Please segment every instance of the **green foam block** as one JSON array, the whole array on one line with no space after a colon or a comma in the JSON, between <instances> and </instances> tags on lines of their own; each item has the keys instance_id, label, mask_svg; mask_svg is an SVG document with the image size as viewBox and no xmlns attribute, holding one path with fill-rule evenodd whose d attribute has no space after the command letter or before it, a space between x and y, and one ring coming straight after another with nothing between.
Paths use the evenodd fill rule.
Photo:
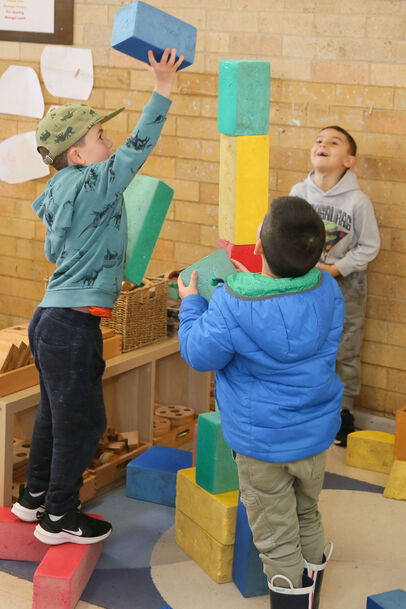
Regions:
<instances>
[{"instance_id":1,"label":"green foam block","mask_svg":"<svg viewBox=\"0 0 406 609\"><path fill-rule=\"evenodd\" d=\"M218 103L218 132L233 136L248 135L268 135L269 127L270 97L270 65L269 61L249 60L221 60L219 70Z\"/></svg>"},{"instance_id":2,"label":"green foam block","mask_svg":"<svg viewBox=\"0 0 406 609\"><path fill-rule=\"evenodd\" d=\"M189 284L193 269L198 271L198 281L197 285L199 294L209 301L214 291L218 285L218 279L225 279L228 275L233 274L237 271L224 249L221 249L209 255L183 270L180 275L186 286Z\"/></svg>"},{"instance_id":3,"label":"green foam block","mask_svg":"<svg viewBox=\"0 0 406 609\"><path fill-rule=\"evenodd\" d=\"M232 450L225 441L221 429L220 416L218 412L210 412L199 415L198 422L196 454L196 483L209 492L213 494L217 494L238 489L239 484L237 467L232 455Z\"/></svg>"},{"instance_id":4,"label":"green foam block","mask_svg":"<svg viewBox=\"0 0 406 609\"><path fill-rule=\"evenodd\" d=\"M127 213L128 231L128 240L126 256L127 261L125 269L126 278L136 284L140 284L143 278L164 221L174 193L173 189L163 182L157 179L143 175L136 175L124 192L124 199Z\"/></svg>"}]
</instances>

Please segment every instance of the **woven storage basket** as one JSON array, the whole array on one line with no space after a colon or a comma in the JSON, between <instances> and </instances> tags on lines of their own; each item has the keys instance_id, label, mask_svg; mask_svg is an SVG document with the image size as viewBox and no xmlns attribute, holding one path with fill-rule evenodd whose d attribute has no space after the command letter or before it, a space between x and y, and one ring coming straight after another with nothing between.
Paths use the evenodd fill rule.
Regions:
<instances>
[{"instance_id":1,"label":"woven storage basket","mask_svg":"<svg viewBox=\"0 0 406 609\"><path fill-rule=\"evenodd\" d=\"M167 308L168 286L166 278L159 277L142 280L144 285L129 291L123 289L114 306L112 319L103 318L102 325L113 329L115 333L122 335L122 351L126 352L164 339L167 335Z\"/></svg>"}]
</instances>

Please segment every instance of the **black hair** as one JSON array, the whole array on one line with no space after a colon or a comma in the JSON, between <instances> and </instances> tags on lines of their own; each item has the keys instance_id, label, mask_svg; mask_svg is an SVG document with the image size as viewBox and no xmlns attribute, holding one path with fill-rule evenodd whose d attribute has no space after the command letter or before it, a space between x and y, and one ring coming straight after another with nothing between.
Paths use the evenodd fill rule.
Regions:
<instances>
[{"instance_id":1,"label":"black hair","mask_svg":"<svg viewBox=\"0 0 406 609\"><path fill-rule=\"evenodd\" d=\"M265 258L272 273L279 277L296 277L304 275L314 267L318 261L322 252L326 235L324 223L318 214L308 202L299 197L285 196L277 198L273 201L263 221L260 233L261 240Z\"/></svg>"},{"instance_id":2,"label":"black hair","mask_svg":"<svg viewBox=\"0 0 406 609\"><path fill-rule=\"evenodd\" d=\"M337 131L343 134L346 138L349 145L349 149L350 155L355 156L356 156L357 150L357 145L354 139L351 135L351 134L341 127L336 125L331 125L329 126L324 127L319 131L321 132L327 129L332 129Z\"/></svg>"}]
</instances>

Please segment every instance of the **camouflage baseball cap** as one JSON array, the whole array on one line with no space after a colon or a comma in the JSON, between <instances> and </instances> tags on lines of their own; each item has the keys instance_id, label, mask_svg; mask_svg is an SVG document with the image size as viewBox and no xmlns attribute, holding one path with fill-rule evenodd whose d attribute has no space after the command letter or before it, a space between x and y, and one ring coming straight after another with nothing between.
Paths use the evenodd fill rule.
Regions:
<instances>
[{"instance_id":1,"label":"camouflage baseball cap","mask_svg":"<svg viewBox=\"0 0 406 609\"><path fill-rule=\"evenodd\" d=\"M40 121L36 130L36 137L37 149L42 146L48 149L49 153L43 159L46 164L52 165L56 157L65 151L87 133L91 127L97 123L103 123L111 119L125 109L122 107L104 116L103 116L86 104L78 102L64 104L64 105L58 108L54 108Z\"/></svg>"}]
</instances>

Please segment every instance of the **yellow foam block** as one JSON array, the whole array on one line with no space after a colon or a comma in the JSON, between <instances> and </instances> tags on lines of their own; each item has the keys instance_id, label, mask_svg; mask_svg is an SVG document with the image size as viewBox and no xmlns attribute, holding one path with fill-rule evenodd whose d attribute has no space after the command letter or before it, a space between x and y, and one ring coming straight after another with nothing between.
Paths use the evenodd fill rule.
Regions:
<instances>
[{"instance_id":1,"label":"yellow foam block","mask_svg":"<svg viewBox=\"0 0 406 609\"><path fill-rule=\"evenodd\" d=\"M357 431L348 435L347 440L346 463L350 466L373 471L385 473L389 473L394 459L394 434L377 431Z\"/></svg>"},{"instance_id":2,"label":"yellow foam block","mask_svg":"<svg viewBox=\"0 0 406 609\"><path fill-rule=\"evenodd\" d=\"M383 495L388 498L401 499L406 500L406 461L400 460L395 459L393 463L385 489Z\"/></svg>"},{"instance_id":3,"label":"yellow foam block","mask_svg":"<svg viewBox=\"0 0 406 609\"><path fill-rule=\"evenodd\" d=\"M196 482L196 468L189 468L178 471L177 480L177 484L176 507L219 542L223 544L234 544L238 499L238 490L215 494L211 494L201 487Z\"/></svg>"},{"instance_id":4,"label":"yellow foam block","mask_svg":"<svg viewBox=\"0 0 406 609\"><path fill-rule=\"evenodd\" d=\"M181 511L177 507L175 521L175 539L178 545L217 583L226 583L232 581L232 571L234 544L225 545L221 544Z\"/></svg>"},{"instance_id":5,"label":"yellow foam block","mask_svg":"<svg viewBox=\"0 0 406 609\"><path fill-rule=\"evenodd\" d=\"M220 169L219 192L219 237L235 245L253 244L256 240L256 230L268 209L269 167L269 135L251 136L231 136L220 134Z\"/></svg>"}]
</instances>

